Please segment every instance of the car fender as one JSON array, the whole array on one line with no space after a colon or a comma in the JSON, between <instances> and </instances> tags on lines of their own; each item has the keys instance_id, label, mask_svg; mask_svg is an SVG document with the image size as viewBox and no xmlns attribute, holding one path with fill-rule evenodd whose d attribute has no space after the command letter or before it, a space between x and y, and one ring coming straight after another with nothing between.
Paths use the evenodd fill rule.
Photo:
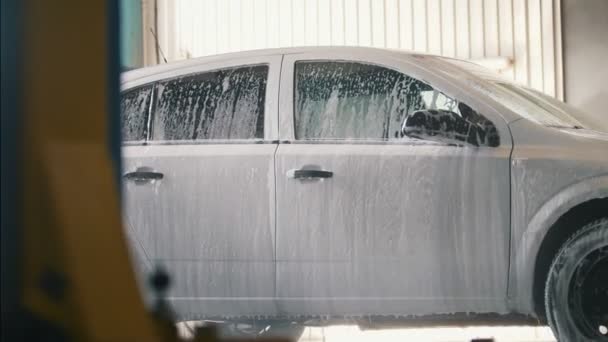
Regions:
<instances>
[{"instance_id":1,"label":"car fender","mask_svg":"<svg viewBox=\"0 0 608 342\"><path fill-rule=\"evenodd\" d=\"M518 241L511 241L516 244L511 258L510 277L508 292L509 305L514 311L534 315L534 300L533 295L534 277L536 261L542 242L552 226L556 223L559 218L571 209L589 200L608 197L608 174L587 178L567 186L556 193L538 209L529 222L524 232L519 237Z\"/></svg>"}]
</instances>

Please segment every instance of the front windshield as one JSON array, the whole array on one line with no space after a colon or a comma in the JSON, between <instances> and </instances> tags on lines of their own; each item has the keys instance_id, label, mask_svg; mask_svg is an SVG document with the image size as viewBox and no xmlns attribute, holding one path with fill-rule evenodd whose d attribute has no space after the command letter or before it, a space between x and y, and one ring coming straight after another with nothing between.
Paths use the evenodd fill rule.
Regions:
<instances>
[{"instance_id":1,"label":"front windshield","mask_svg":"<svg viewBox=\"0 0 608 342\"><path fill-rule=\"evenodd\" d=\"M557 127L578 128L583 128L584 126L581 122L573 117L570 110L565 110L565 107L558 106L554 103L559 100L548 101L549 96L542 94L537 91L510 83L502 83L497 82L492 83L502 91L494 94L492 97L506 107L523 116L531 120L547 126Z\"/></svg>"},{"instance_id":2,"label":"front windshield","mask_svg":"<svg viewBox=\"0 0 608 342\"><path fill-rule=\"evenodd\" d=\"M553 97L536 90L507 81L503 75L471 62L441 57L436 58L457 68L444 68L440 70L454 78L465 78L471 87L481 92L515 113L527 119L546 126L556 127L598 129L601 124L597 120L586 114Z\"/></svg>"},{"instance_id":3,"label":"front windshield","mask_svg":"<svg viewBox=\"0 0 608 342\"><path fill-rule=\"evenodd\" d=\"M598 129L601 124L598 122L597 118L594 118L587 113L576 108L568 104L553 97L533 89L527 89L530 91L549 105L555 108L559 111L577 120L583 127L593 129Z\"/></svg>"}]
</instances>

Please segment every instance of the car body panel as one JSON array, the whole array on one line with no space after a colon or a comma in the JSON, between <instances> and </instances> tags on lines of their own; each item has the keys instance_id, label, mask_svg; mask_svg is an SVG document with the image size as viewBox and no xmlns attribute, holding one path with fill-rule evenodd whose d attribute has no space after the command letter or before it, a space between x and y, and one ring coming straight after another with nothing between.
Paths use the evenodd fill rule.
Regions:
<instances>
[{"instance_id":1,"label":"car body panel","mask_svg":"<svg viewBox=\"0 0 608 342\"><path fill-rule=\"evenodd\" d=\"M507 284L509 232L509 183L508 160L510 148L486 149L479 151L469 148L447 146L405 145L281 144L277 152L277 294L281 310L290 314L318 314L345 315L359 313L401 315L459 312L505 312L504 299ZM288 170L312 164L334 173L332 178L320 181L306 182L288 178ZM380 311L370 312L370 305Z\"/></svg>"},{"instance_id":2,"label":"car body panel","mask_svg":"<svg viewBox=\"0 0 608 342\"><path fill-rule=\"evenodd\" d=\"M125 182L125 210L129 227L133 234L140 242L152 265L159 265L168 270L173 280L167 298L177 305L185 305L183 301L195 301L204 302L206 298L234 298L234 303L230 301L223 306L225 312L239 312L258 313L254 307L248 309L235 299L253 297L274 297L275 264L274 259L275 240L274 163L273 158L276 148L274 144L210 144L197 146L170 145L160 146L131 146L123 148L124 170L131 170L144 165L164 174L164 178L154 184L139 185L132 182ZM203 314L208 306L199 302L200 308L194 313ZM237 305L240 311L236 311L232 304Z\"/></svg>"},{"instance_id":3,"label":"car body panel","mask_svg":"<svg viewBox=\"0 0 608 342\"><path fill-rule=\"evenodd\" d=\"M512 230L511 261L509 296L513 309L523 313L534 314L534 303L531 289L533 285L536 257L544 237L556 221L570 209L589 200L608 197L608 134L584 130L550 128L537 125L527 120L522 119L511 124L515 145L512 158ZM604 212L608 215L608 206Z\"/></svg>"},{"instance_id":4,"label":"car body panel","mask_svg":"<svg viewBox=\"0 0 608 342\"><path fill-rule=\"evenodd\" d=\"M281 141L276 156L277 194L277 298L282 313L310 315L350 315L362 312L375 315L420 315L457 312L507 312L505 303L509 258L509 157L512 149L510 133L505 121L481 101L465 102L493 121L499 131L502 142L498 148L457 146L419 140L402 142L370 141L295 141L293 129L293 62L305 60L336 60L369 63L394 69L426 82L449 95L460 92L457 86L407 60L366 53L333 51L288 54L284 57L281 85L279 134ZM286 176L289 171L310 164L334 172L333 178L304 183Z\"/></svg>"},{"instance_id":5,"label":"car body panel","mask_svg":"<svg viewBox=\"0 0 608 342\"><path fill-rule=\"evenodd\" d=\"M144 143L127 144L123 149L123 172L131 172L143 167L164 174L163 179L145 184L125 180L124 191L125 220L131 240L138 243L139 259L146 258L148 267L163 266L173 279L168 298L179 317L190 318L211 313L228 314L238 312L249 315L278 313L271 302L267 308L256 300L252 301L247 298L272 298L274 294L275 270L275 221L274 157L277 135L277 98L281 56L268 56L243 59L238 58L172 71L170 78L243 65L269 64L269 71L266 91L264 140L151 141ZM144 78L145 83L164 79L155 76ZM127 82L123 88L138 86L143 83ZM224 298L218 306L218 298Z\"/></svg>"},{"instance_id":6,"label":"car body panel","mask_svg":"<svg viewBox=\"0 0 608 342\"><path fill-rule=\"evenodd\" d=\"M353 47L308 47L251 51L193 59L123 73L122 90L169 78L232 66L271 62L267 91L264 140L254 142L223 141L197 142L185 146L168 144L123 146L125 172L150 163L169 176L153 186L125 185L125 204L129 240L141 268L151 269L160 259L179 274L169 298L179 320L224 316L385 315L412 316L460 312L519 313L535 316L532 294L535 259L544 237L559 217L578 204L591 199L608 197L608 148L605 135L592 131L551 128L530 121L491 98L491 81L510 82L472 66L446 62L444 58L394 50ZM502 142L498 148L454 146L425 141L401 143L371 141L295 142L291 97L293 93L293 61L300 59L355 60L388 67L422 80L476 109L495 124ZM152 197L168 203L161 187L175 176L200 178L188 187L185 182L173 188L187 197L207 193L198 205L183 202L179 212L205 216L190 219L190 225L225 223L235 227L235 246L226 231L206 232L188 229L188 235L179 237L181 227L151 228L156 220L168 223L168 208L157 208L157 218L142 216L155 207ZM307 165L335 171L333 179L308 183L286 178L288 171ZM316 220L316 229L306 229L301 220ZM216 248L202 249L217 238ZM254 199L244 190L260 191ZM152 231L162 235L162 241L152 237ZM247 208L248 195L255 207ZM440 200L448 204L438 207L433 205ZM332 203L323 199L329 196L337 198ZM223 221L217 215L232 215ZM399 191L413 186L414 192ZM456 222L452 231L445 226ZM369 222L379 222L374 230ZM251 223L258 228L246 230ZM275 212L275 205L285 208ZM401 206L407 200L414 204Z\"/></svg>"}]
</instances>

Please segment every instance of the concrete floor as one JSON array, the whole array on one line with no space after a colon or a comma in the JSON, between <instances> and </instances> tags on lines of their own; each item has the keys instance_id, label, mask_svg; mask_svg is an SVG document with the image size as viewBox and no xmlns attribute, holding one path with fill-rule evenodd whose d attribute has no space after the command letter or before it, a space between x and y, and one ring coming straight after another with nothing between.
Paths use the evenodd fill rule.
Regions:
<instances>
[{"instance_id":1,"label":"concrete floor","mask_svg":"<svg viewBox=\"0 0 608 342\"><path fill-rule=\"evenodd\" d=\"M486 338L493 338L495 342L556 342L551 330L547 327L535 327L523 326L469 327L423 328L361 330L355 325L338 325L325 327L307 327L298 342L400 342L405 341L428 342L468 342L474 339ZM197 322L178 323L178 330L181 337L186 338L191 338L191 327L198 326Z\"/></svg>"},{"instance_id":2,"label":"concrete floor","mask_svg":"<svg viewBox=\"0 0 608 342\"><path fill-rule=\"evenodd\" d=\"M412 341L429 342L468 342L477 338L493 338L497 342L554 342L555 338L548 327L460 327L438 328L418 328L396 329L368 330L361 331L357 326L332 326L323 328L307 328L299 342L369 342L373 341L382 342Z\"/></svg>"}]
</instances>

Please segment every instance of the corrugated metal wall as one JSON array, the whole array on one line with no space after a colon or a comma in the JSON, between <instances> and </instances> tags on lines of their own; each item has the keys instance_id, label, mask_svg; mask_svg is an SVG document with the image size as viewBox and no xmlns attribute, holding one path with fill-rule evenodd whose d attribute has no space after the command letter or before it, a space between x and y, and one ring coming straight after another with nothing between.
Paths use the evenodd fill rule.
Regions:
<instances>
[{"instance_id":1,"label":"corrugated metal wall","mask_svg":"<svg viewBox=\"0 0 608 342\"><path fill-rule=\"evenodd\" d=\"M506 75L547 93L562 98L560 9L558 0L178 0L144 0L144 10L154 8L149 3L155 1L159 44L168 61L220 53L261 48L315 45L351 45L396 48L437 54L465 59L474 59L492 57L508 57L513 59L513 66L503 71ZM156 53L150 27L145 27L147 46L147 64L156 64ZM148 19L143 25L153 26Z\"/></svg>"}]
</instances>

